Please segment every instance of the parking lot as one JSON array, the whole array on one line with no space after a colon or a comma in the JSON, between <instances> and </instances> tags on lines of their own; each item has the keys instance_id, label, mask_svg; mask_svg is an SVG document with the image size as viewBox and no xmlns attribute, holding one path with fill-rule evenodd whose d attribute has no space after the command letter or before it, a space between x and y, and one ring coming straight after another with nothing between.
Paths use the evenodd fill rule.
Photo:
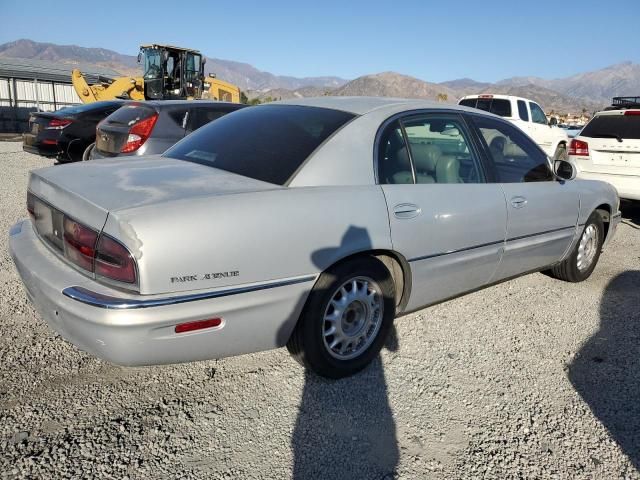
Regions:
<instances>
[{"instance_id":1,"label":"parking lot","mask_svg":"<svg viewBox=\"0 0 640 480\"><path fill-rule=\"evenodd\" d=\"M397 319L395 332L378 361L354 377L338 381L320 379L303 371L283 350L184 365L141 368L121 368L89 356L62 340L40 320L29 304L7 249L7 230L25 214L25 193L29 169L50 165L52 161L22 152L21 143L0 142L0 325L0 478L292 478L383 479L402 478L640 478L640 207L625 206L622 224L590 279L581 284L567 284L536 273Z\"/></svg>"}]
</instances>

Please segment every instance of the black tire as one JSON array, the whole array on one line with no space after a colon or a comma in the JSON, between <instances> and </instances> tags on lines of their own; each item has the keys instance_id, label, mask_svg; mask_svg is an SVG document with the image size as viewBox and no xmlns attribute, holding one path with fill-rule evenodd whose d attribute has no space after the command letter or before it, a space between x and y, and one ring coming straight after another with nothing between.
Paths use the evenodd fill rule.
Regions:
<instances>
[{"instance_id":1,"label":"black tire","mask_svg":"<svg viewBox=\"0 0 640 480\"><path fill-rule=\"evenodd\" d=\"M90 160L90 156L95 146L95 142L87 146L83 153L82 157L82 161L85 161Z\"/></svg>"},{"instance_id":2,"label":"black tire","mask_svg":"<svg viewBox=\"0 0 640 480\"><path fill-rule=\"evenodd\" d=\"M566 144L562 143L557 146L557 147L554 154L553 160L560 160L567 161L568 159L568 155L567 148Z\"/></svg>"},{"instance_id":3,"label":"black tire","mask_svg":"<svg viewBox=\"0 0 640 480\"><path fill-rule=\"evenodd\" d=\"M321 376L336 379L352 375L366 367L379 353L390 331L395 315L395 288L393 280L385 265L375 258L366 256L355 258L340 264L321 274L308 298L302 313L287 345L290 354L301 364ZM379 302L382 312L378 317L379 326L376 333L371 334L368 346L365 347L366 339L361 346L362 350L354 358L346 359L335 358L336 352L332 354L327 339L325 314L330 311L330 302L340 292L340 288L352 279L365 278L373 281L372 285L383 295ZM347 312L347 307L341 316L340 325L344 324Z\"/></svg>"},{"instance_id":4,"label":"black tire","mask_svg":"<svg viewBox=\"0 0 640 480\"><path fill-rule=\"evenodd\" d=\"M552 277L569 282L580 282L586 280L591 275L597 264L601 252L604 239L604 225L601 215L595 210L587 221L573 250L566 259L548 271ZM597 232L597 240L594 255L590 263L586 267L582 269L578 267L578 259L581 241L590 227L594 227Z\"/></svg>"}]
</instances>

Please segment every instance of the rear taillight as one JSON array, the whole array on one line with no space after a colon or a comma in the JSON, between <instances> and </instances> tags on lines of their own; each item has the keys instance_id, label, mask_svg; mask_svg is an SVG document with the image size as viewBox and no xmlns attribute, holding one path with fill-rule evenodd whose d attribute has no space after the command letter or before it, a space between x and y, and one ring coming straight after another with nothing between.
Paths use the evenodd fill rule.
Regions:
<instances>
[{"instance_id":1,"label":"rear taillight","mask_svg":"<svg viewBox=\"0 0 640 480\"><path fill-rule=\"evenodd\" d=\"M589 156L589 148L588 143L577 139L572 139L569 147L568 154L576 156Z\"/></svg>"},{"instance_id":2,"label":"rear taillight","mask_svg":"<svg viewBox=\"0 0 640 480\"><path fill-rule=\"evenodd\" d=\"M83 269L92 272L94 259L96 253L95 248L98 237L98 233L91 229L77 222L65 217L63 222L64 256L73 263Z\"/></svg>"},{"instance_id":3,"label":"rear taillight","mask_svg":"<svg viewBox=\"0 0 640 480\"><path fill-rule=\"evenodd\" d=\"M623 114L626 116L636 116L640 115L640 110L628 110Z\"/></svg>"},{"instance_id":4,"label":"rear taillight","mask_svg":"<svg viewBox=\"0 0 640 480\"><path fill-rule=\"evenodd\" d=\"M57 118L49 121L49 122L45 128L46 129L51 129L60 130L66 127L72 123L72 120L66 119L57 119Z\"/></svg>"},{"instance_id":5,"label":"rear taillight","mask_svg":"<svg viewBox=\"0 0 640 480\"><path fill-rule=\"evenodd\" d=\"M118 242L105 235L101 235L97 246L95 258L95 275L104 277L121 282L128 283L136 283L136 268L134 259L128 250Z\"/></svg>"},{"instance_id":6,"label":"rear taillight","mask_svg":"<svg viewBox=\"0 0 640 480\"><path fill-rule=\"evenodd\" d=\"M151 116L138 122L132 126L129 132L127 140L121 149L121 153L129 153L137 150L143 145L150 135L158 118L158 114L155 113Z\"/></svg>"}]
</instances>

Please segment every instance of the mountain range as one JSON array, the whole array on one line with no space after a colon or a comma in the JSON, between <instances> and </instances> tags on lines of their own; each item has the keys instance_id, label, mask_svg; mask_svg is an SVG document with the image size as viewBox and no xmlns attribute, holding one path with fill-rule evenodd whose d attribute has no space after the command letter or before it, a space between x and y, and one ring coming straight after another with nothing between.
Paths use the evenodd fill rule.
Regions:
<instances>
[{"instance_id":1,"label":"mountain range","mask_svg":"<svg viewBox=\"0 0 640 480\"><path fill-rule=\"evenodd\" d=\"M548 111L579 113L583 111L594 111L609 104L613 96L640 96L640 65L628 62L610 66L596 71L586 72L563 78L547 79L531 76L514 77L493 83L481 82L466 78L437 83L428 82L396 72L385 72L362 76L350 81L336 76L306 77L302 78L278 75L260 70L249 64L229 60L207 57L205 71L237 85L251 98L265 99L290 98L323 95L365 95L422 98L447 102L455 102L464 95L475 93L501 93L522 96L535 100ZM137 75L141 72L135 56L122 54L103 48L87 48L74 45L59 45L22 39L0 45L0 57L38 59L59 62L64 64L87 63L111 68L125 75Z\"/></svg>"}]
</instances>

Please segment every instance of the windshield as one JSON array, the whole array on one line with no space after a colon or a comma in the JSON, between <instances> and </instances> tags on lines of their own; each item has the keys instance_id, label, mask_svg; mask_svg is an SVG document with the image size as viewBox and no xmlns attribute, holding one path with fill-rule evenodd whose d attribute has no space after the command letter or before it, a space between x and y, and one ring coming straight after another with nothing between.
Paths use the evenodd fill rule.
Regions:
<instances>
[{"instance_id":1,"label":"windshield","mask_svg":"<svg viewBox=\"0 0 640 480\"><path fill-rule=\"evenodd\" d=\"M284 185L310 154L325 140L354 116L353 114L331 109L289 105L267 105L242 109L227 115L199 129L165 152L164 156L206 165L259 180L280 185Z\"/></svg>"},{"instance_id":2,"label":"windshield","mask_svg":"<svg viewBox=\"0 0 640 480\"><path fill-rule=\"evenodd\" d=\"M145 79L156 79L162 77L161 60L161 54L159 50L153 49L145 49L144 52L144 75L143 75Z\"/></svg>"},{"instance_id":3,"label":"windshield","mask_svg":"<svg viewBox=\"0 0 640 480\"><path fill-rule=\"evenodd\" d=\"M580 135L584 137L601 138L640 139L640 115L599 115L594 118L585 126Z\"/></svg>"}]
</instances>

